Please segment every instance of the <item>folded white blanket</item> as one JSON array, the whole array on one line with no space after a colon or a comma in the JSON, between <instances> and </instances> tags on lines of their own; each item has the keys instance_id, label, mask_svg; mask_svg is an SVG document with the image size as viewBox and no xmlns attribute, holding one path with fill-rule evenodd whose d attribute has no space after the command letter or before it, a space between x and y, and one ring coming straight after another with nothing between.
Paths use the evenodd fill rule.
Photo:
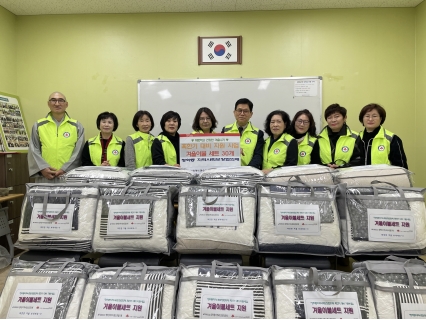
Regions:
<instances>
[{"instance_id":1,"label":"folded white blanket","mask_svg":"<svg viewBox=\"0 0 426 320\"><path fill-rule=\"evenodd\" d=\"M264 174L261 170L248 166L243 166L241 167L231 167L211 169L206 170L197 177L197 181L202 185L230 185L234 184L245 185L249 185L253 186L257 183L264 181Z\"/></svg>"},{"instance_id":2,"label":"folded white blanket","mask_svg":"<svg viewBox=\"0 0 426 320\"><path fill-rule=\"evenodd\" d=\"M150 306L148 313L148 318L157 319L173 319L173 304L175 300L175 295L176 289L174 285L168 284L162 284L118 283L97 283L89 281L84 292L84 296L79 315L79 319L93 319L101 289L129 290L152 291ZM170 270L158 271L145 274L145 280L152 279L160 279L172 281L176 281L176 268L170 268ZM95 273L90 276L90 279L111 279L116 271L109 268L100 269ZM123 270L118 279L140 279L141 272L128 271Z\"/></svg>"},{"instance_id":3,"label":"folded white blanket","mask_svg":"<svg viewBox=\"0 0 426 320\"><path fill-rule=\"evenodd\" d=\"M176 305L176 319L194 319L199 317L194 315L200 306L195 307L196 297L200 298L199 294L197 294L197 280L183 281L182 280L188 277L193 277L200 276L199 267L193 266L183 267L181 271L181 279ZM259 298L265 302L256 308L255 309L255 318L258 318L256 311L260 314L264 314L265 319L273 319L273 298L270 286L265 283L263 286L263 295ZM238 279L232 279L228 276L222 276L228 279L227 283L220 283L224 288L232 286L233 289L238 289L242 290L248 284L238 284ZM269 273L264 271L262 274L261 279L268 281ZM220 277L216 271L216 278L222 278ZM202 268L208 268L206 265Z\"/></svg>"},{"instance_id":4,"label":"folded white blanket","mask_svg":"<svg viewBox=\"0 0 426 320\"><path fill-rule=\"evenodd\" d=\"M300 294L304 291L313 291L313 285L293 284L274 284L274 302L276 318L279 319L298 319L305 315L303 295ZM363 318L372 319L377 319L372 293L370 287L352 287L358 295L363 293L363 297L359 297L360 308ZM280 268L278 269L273 269L273 277L274 281L279 280L296 280L301 278L302 269ZM331 287L323 290L327 291L335 291L335 287ZM345 289L344 292L351 292L352 289ZM340 271L327 271L330 273L337 273ZM316 290L320 288L315 286ZM305 270L305 274L309 271ZM366 277L363 281L367 281Z\"/></svg>"},{"instance_id":5,"label":"folded white blanket","mask_svg":"<svg viewBox=\"0 0 426 320\"><path fill-rule=\"evenodd\" d=\"M275 228L275 213L273 203L273 198L261 195L271 194L269 186L262 186L259 195L260 203L258 217L257 237L260 251L281 253L282 252L287 252L315 254L341 254L340 249L341 238L340 233L339 218L334 197L329 191L327 193L330 203L324 202L319 214L331 216L331 221L323 222L322 220L320 225L321 231L321 235L301 235L297 234L291 235L277 234ZM295 196L291 203L306 204L315 204L320 205L320 201L305 200L300 196ZM331 212L320 212L326 210ZM270 250L275 248L275 252ZM286 204L291 202L285 201ZM295 245L293 246L285 246L287 245ZM261 248L265 245L265 249ZM279 201L279 198L275 198Z\"/></svg>"},{"instance_id":6,"label":"folded white blanket","mask_svg":"<svg viewBox=\"0 0 426 320\"><path fill-rule=\"evenodd\" d=\"M369 165L367 166L359 166L339 169L335 170L333 174L335 178L336 183L347 183L348 186L366 186L370 185L372 181L376 180L391 183L401 187L411 187L413 186L411 177L412 173L404 168L390 165ZM382 185L386 187L386 184Z\"/></svg>"},{"instance_id":7,"label":"folded white blanket","mask_svg":"<svg viewBox=\"0 0 426 320\"><path fill-rule=\"evenodd\" d=\"M412 300L413 304L415 299L419 303L426 304L426 294L415 294L397 293L387 292L376 289L374 290L374 294L376 301L376 307L379 320L380 319L402 319L398 316L398 312L401 308L400 302L395 301L397 296L402 296L406 298L406 303ZM390 287L401 286L401 284L381 281L377 281L376 285L384 287ZM415 288L422 289L426 289L424 285ZM411 299L411 296L415 296L414 299Z\"/></svg>"},{"instance_id":8,"label":"folded white blanket","mask_svg":"<svg viewBox=\"0 0 426 320\"><path fill-rule=\"evenodd\" d=\"M129 180L129 172L127 169L118 167L92 166L83 166L72 170L67 173L65 179L67 183L99 183L117 185L125 185Z\"/></svg>"},{"instance_id":9,"label":"folded white blanket","mask_svg":"<svg viewBox=\"0 0 426 320\"><path fill-rule=\"evenodd\" d=\"M36 249L59 250L84 251L91 251L92 236L95 224L96 210L99 193L97 186L79 186L75 185L59 184L53 185L49 184L43 185L44 184L30 186L22 206L22 218L21 220L18 241L15 246L22 249ZM70 197L70 202L75 205L73 220L73 230L69 233L58 234L46 233L29 233L29 229L33 207L34 203L42 203L43 199L41 193L49 193L49 198L48 203L65 203L65 197L54 197L58 194L62 194L69 192L77 194L83 197Z\"/></svg>"},{"instance_id":10,"label":"folded white blanket","mask_svg":"<svg viewBox=\"0 0 426 320\"><path fill-rule=\"evenodd\" d=\"M193 179L195 179L196 174L189 170L176 167L172 166L162 165L153 165L148 167L143 167L136 169L130 173L130 180L135 183L142 183L154 185L172 185L176 186L182 184L190 184Z\"/></svg>"},{"instance_id":11,"label":"folded white blanket","mask_svg":"<svg viewBox=\"0 0 426 320\"><path fill-rule=\"evenodd\" d=\"M32 276L24 275L20 275L20 272L33 272L34 268L39 262L19 262L17 267L13 266L11 272L6 280L0 300L0 318L5 319L7 315L15 292L18 284L29 283L27 284L38 283L62 283L61 293L59 295L54 318L59 319L77 319L83 294L86 284L86 279L74 277L66 278L57 277L48 275L54 272L49 267L49 263L46 263L46 267L39 270L40 275ZM81 263L72 263L64 269L63 273L70 274L88 274L93 269L97 267L93 265L85 264L85 267L81 268ZM27 264L24 269L24 264Z\"/></svg>"},{"instance_id":12,"label":"folded white blanket","mask_svg":"<svg viewBox=\"0 0 426 320\"><path fill-rule=\"evenodd\" d=\"M175 250L181 253L204 253L208 252L223 253L250 254L254 248L254 234L256 210L256 201L255 197L241 197L242 210L244 222L239 223L238 227L213 227L187 226L187 217L186 196L182 196L182 194L189 191L190 186L183 186L179 198L179 213L177 219L176 242ZM192 188L204 189L209 187L193 187ZM200 194L197 198L201 198Z\"/></svg>"},{"instance_id":13,"label":"folded white blanket","mask_svg":"<svg viewBox=\"0 0 426 320\"><path fill-rule=\"evenodd\" d=\"M270 182L286 182L290 180L294 180L294 177L297 176L304 182L310 184L321 184L330 185L334 184L333 179L332 173L332 169L325 166L319 165L304 165L300 166L288 166L277 168L272 171L265 177L265 181Z\"/></svg>"},{"instance_id":14,"label":"folded white blanket","mask_svg":"<svg viewBox=\"0 0 426 320\"><path fill-rule=\"evenodd\" d=\"M342 219L342 234L343 244L348 254L371 252L388 252L423 249L426 248L426 210L423 196L421 194L413 192L404 192L405 197L410 198L418 198L418 201L408 201L409 210L413 213L415 224L415 229L416 237L414 243L378 241L356 240L353 239L355 230L352 221L355 217L359 220L362 212L350 212L347 205L346 221ZM368 236L368 216L363 216L362 225L358 225L356 230L360 229L358 233L366 231ZM398 197L400 194L391 193L389 194L381 194L380 197L388 198L393 197ZM349 199L346 201L354 201Z\"/></svg>"}]
</instances>

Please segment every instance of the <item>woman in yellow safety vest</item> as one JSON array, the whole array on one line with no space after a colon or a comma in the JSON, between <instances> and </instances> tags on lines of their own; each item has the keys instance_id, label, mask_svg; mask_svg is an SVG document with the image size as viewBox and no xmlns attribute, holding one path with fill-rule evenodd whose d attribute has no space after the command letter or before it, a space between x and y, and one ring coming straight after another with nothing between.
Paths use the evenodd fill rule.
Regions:
<instances>
[{"instance_id":1,"label":"woman in yellow safety vest","mask_svg":"<svg viewBox=\"0 0 426 320\"><path fill-rule=\"evenodd\" d=\"M310 111L306 109L297 112L294 117L290 125L289 132L296 140L298 143L298 165L306 165L311 163L311 155L314 144L317 139L315 122L312 115Z\"/></svg>"},{"instance_id":2,"label":"woman in yellow safety vest","mask_svg":"<svg viewBox=\"0 0 426 320\"><path fill-rule=\"evenodd\" d=\"M311 156L311 164L321 164L333 168L360 165L360 152L357 144L358 134L352 131L346 124L347 114L347 110L338 104L331 104L325 111L324 116L328 125L324 127L317 137L318 138L314 145Z\"/></svg>"},{"instance_id":3,"label":"woman in yellow safety vest","mask_svg":"<svg viewBox=\"0 0 426 320\"><path fill-rule=\"evenodd\" d=\"M194 131L192 133L194 134L199 133L203 134L210 133L215 133L213 130L216 128L218 123L213 113L210 109L206 107L201 107L197 112L194 118L194 119L192 127Z\"/></svg>"},{"instance_id":4,"label":"woman in yellow safety vest","mask_svg":"<svg viewBox=\"0 0 426 320\"><path fill-rule=\"evenodd\" d=\"M125 166L124 157L124 141L113 133L118 129L118 119L114 113L104 112L99 114L96 121L97 127L100 132L98 135L88 140L83 147L82 158L82 166L116 166L123 167Z\"/></svg>"},{"instance_id":5,"label":"woman in yellow safety vest","mask_svg":"<svg viewBox=\"0 0 426 320\"><path fill-rule=\"evenodd\" d=\"M154 127L154 121L152 115L148 111L140 110L134 116L132 123L133 128L136 132L130 135L126 138L125 155L125 162L126 166L129 170L133 170L137 168L144 167L152 165L152 159L151 148L155 137L150 132Z\"/></svg>"},{"instance_id":6,"label":"woman in yellow safety vest","mask_svg":"<svg viewBox=\"0 0 426 320\"><path fill-rule=\"evenodd\" d=\"M402 142L398 136L381 126L385 122L386 116L386 112L383 107L375 103L371 103L363 107L359 115L359 120L365 128L364 130L360 132L359 147L361 155L361 164L365 165L386 164L403 167L408 169L407 159L404 150Z\"/></svg>"},{"instance_id":7,"label":"woman in yellow safety vest","mask_svg":"<svg viewBox=\"0 0 426 320\"><path fill-rule=\"evenodd\" d=\"M264 126L265 131L269 136L265 142L263 150L263 161L262 170L266 175L275 168L286 166L292 166L297 165L298 157L298 149L297 142L288 132L290 124L290 119L288 114L281 110L275 110L267 116Z\"/></svg>"},{"instance_id":8,"label":"woman in yellow safety vest","mask_svg":"<svg viewBox=\"0 0 426 320\"><path fill-rule=\"evenodd\" d=\"M180 157L179 153L180 147L180 139L178 131L181 125L181 119L180 115L176 112L172 111L168 111L163 115L161 120L160 125L163 131L160 133L154 141L152 147L152 157L154 165L168 165L173 166L180 167Z\"/></svg>"}]
</instances>

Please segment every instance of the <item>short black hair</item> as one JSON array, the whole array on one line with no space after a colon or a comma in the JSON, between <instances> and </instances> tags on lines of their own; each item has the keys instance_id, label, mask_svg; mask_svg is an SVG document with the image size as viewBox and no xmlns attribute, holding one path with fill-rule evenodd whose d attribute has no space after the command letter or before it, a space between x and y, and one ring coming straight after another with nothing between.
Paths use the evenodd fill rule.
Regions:
<instances>
[{"instance_id":1,"label":"short black hair","mask_svg":"<svg viewBox=\"0 0 426 320\"><path fill-rule=\"evenodd\" d=\"M285 129L284 129L283 133L287 133L289 131L290 125L290 118L288 114L284 111L280 110L275 110L268 114L268 115L265 121L264 126L265 132L270 136L272 136L272 133L270 128L270 124L271 120L274 115L280 115L285 125Z\"/></svg>"},{"instance_id":2,"label":"short black hair","mask_svg":"<svg viewBox=\"0 0 426 320\"><path fill-rule=\"evenodd\" d=\"M114 126L113 131L116 131L118 127L118 120L115 114L106 111L98 115L96 122L98 130L100 130L100 124L101 120L107 119L110 118L113 120Z\"/></svg>"},{"instance_id":3,"label":"short black hair","mask_svg":"<svg viewBox=\"0 0 426 320\"><path fill-rule=\"evenodd\" d=\"M359 115L359 120L363 125L363 119L366 113L371 111L375 109L379 114L381 118L381 123L380 121L381 126L385 121L386 117L386 112L384 108L378 104L374 103L370 103L362 108Z\"/></svg>"},{"instance_id":4,"label":"short black hair","mask_svg":"<svg viewBox=\"0 0 426 320\"><path fill-rule=\"evenodd\" d=\"M165 122L169 120L170 119L176 119L178 122L178 131L181 125L181 119L180 115L176 112L172 111L167 111L162 117L160 123L161 128L164 133L165 129Z\"/></svg>"},{"instance_id":5,"label":"short black hair","mask_svg":"<svg viewBox=\"0 0 426 320\"><path fill-rule=\"evenodd\" d=\"M135 131L139 131L138 123L140 118L144 116L144 115L148 116L151 122L151 126L150 131L154 128L154 121L152 116L149 112L144 110L137 111L133 118L132 123L132 125L135 130Z\"/></svg>"},{"instance_id":6,"label":"short black hair","mask_svg":"<svg viewBox=\"0 0 426 320\"><path fill-rule=\"evenodd\" d=\"M238 105L241 104L245 104L249 106L250 112L252 112L253 108L253 104L249 99L245 98L242 98L236 101L235 106L234 110L236 110Z\"/></svg>"},{"instance_id":7,"label":"short black hair","mask_svg":"<svg viewBox=\"0 0 426 320\"><path fill-rule=\"evenodd\" d=\"M346 108L343 107L336 103L334 104L332 104L325 109L324 115L325 121L331 115L335 113L339 113L345 118L347 114L347 112Z\"/></svg>"},{"instance_id":8,"label":"short black hair","mask_svg":"<svg viewBox=\"0 0 426 320\"><path fill-rule=\"evenodd\" d=\"M211 131L212 131L217 127L217 123L218 123L213 113L210 109L206 107L201 107L197 112L194 118L193 124L192 126L193 130L197 131L201 130L199 123L201 113L205 112L210 118L212 123Z\"/></svg>"},{"instance_id":9,"label":"short black hair","mask_svg":"<svg viewBox=\"0 0 426 320\"><path fill-rule=\"evenodd\" d=\"M294 116L292 121L290 125L289 132L292 135L298 134L295 128L295 124L297 120L301 115L305 115L308 117L309 121L309 128L307 132L311 137L316 137L316 125L313 116L309 110L308 109L305 109L298 111Z\"/></svg>"}]
</instances>

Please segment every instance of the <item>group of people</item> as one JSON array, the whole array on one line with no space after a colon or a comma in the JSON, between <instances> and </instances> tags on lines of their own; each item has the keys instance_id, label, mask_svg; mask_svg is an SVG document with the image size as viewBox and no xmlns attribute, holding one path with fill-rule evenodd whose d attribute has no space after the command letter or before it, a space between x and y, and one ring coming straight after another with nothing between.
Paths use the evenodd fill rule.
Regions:
<instances>
[{"instance_id":1,"label":"group of people","mask_svg":"<svg viewBox=\"0 0 426 320\"><path fill-rule=\"evenodd\" d=\"M241 166L250 166L260 169L266 174L278 167L312 164L319 164L334 168L349 166L376 164L391 164L408 169L407 161L401 139L382 126L386 118L386 111L379 104L368 104L360 111L359 120L365 129L359 133L353 132L346 124L347 110L338 104L328 106L324 114L327 124L317 136L315 122L309 110L305 109L296 113L292 120L285 111L276 110L269 113L264 124L264 130L269 137L264 141L264 132L252 124L250 120L253 114L253 104L249 99L243 98L235 103L234 114L235 122L222 128L221 133L236 133L240 135L241 158ZM161 132L156 138L151 134L154 124L154 119L148 111L138 111L134 116L132 125L135 132L127 137L125 141L114 134L118 127L118 120L114 113L104 112L98 116L96 122L100 134L84 142L84 129L79 122L69 117L66 111L68 104L65 96L59 92L54 92L49 97L48 104L50 111L46 117L39 120L33 125L28 156L30 176L36 177L36 182L53 182L66 172L79 166L115 166L126 167L131 170L151 165L164 165L179 166L180 154L179 129L181 125L181 117L176 111L167 111L160 120ZM213 113L209 108L203 107L197 111L192 125L193 133L215 133L218 123Z\"/></svg>"}]
</instances>

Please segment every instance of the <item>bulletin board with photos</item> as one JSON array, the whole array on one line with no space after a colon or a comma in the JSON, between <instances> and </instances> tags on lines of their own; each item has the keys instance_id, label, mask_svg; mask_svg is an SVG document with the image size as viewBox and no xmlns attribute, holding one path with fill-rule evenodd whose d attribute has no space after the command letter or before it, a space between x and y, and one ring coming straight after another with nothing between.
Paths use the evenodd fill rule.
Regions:
<instances>
[{"instance_id":1,"label":"bulletin board with photos","mask_svg":"<svg viewBox=\"0 0 426 320\"><path fill-rule=\"evenodd\" d=\"M26 127L20 102L18 96L0 92L0 143L0 152L23 152L28 151L29 145L29 136Z\"/></svg>"}]
</instances>

